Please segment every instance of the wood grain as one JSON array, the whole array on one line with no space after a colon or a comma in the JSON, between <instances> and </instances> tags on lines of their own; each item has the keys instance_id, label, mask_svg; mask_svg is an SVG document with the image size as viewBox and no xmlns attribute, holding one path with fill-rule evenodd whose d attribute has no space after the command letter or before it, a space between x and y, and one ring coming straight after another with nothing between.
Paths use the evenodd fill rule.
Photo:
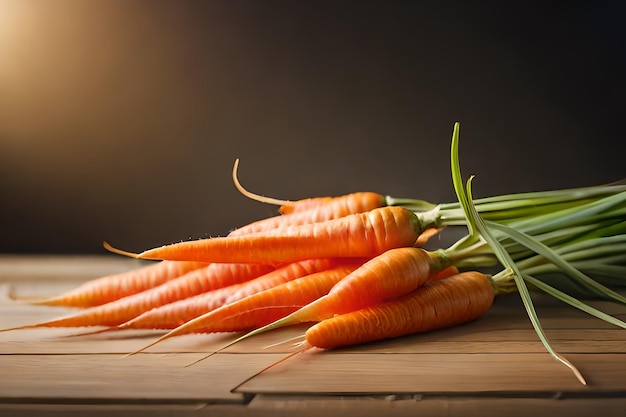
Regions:
<instances>
[{"instance_id":1,"label":"wood grain","mask_svg":"<svg viewBox=\"0 0 626 417\"><path fill-rule=\"evenodd\" d=\"M243 403L243 395L230 392L238 383L277 359L279 355L246 355L243 367L241 357L237 355L218 355L190 367L185 366L202 356L198 354L160 354L131 356L104 354L45 355L0 355L0 367L2 374L0 381L0 396L4 401L20 399L90 400L97 402L121 400L173 402L194 400Z\"/></svg>"},{"instance_id":2,"label":"wood grain","mask_svg":"<svg viewBox=\"0 0 626 417\"><path fill-rule=\"evenodd\" d=\"M457 393L554 393L561 392L626 391L626 354L571 354L567 356L588 377L590 385L585 387L574 378L570 371L546 353L515 353L511 354L489 353L460 354L456 353L409 354L401 353L391 355L369 354L350 354L338 355L326 352L311 351L292 358L246 382L237 388L237 392L258 393L395 394L399 393L428 394Z\"/></svg>"},{"instance_id":3,"label":"wood grain","mask_svg":"<svg viewBox=\"0 0 626 417\"><path fill-rule=\"evenodd\" d=\"M110 415L120 410L140 412L149 410L180 415L279 415L322 416L331 411L346 416L351 411L359 415L415 415L505 415L520 411L523 405L536 416L565 412L574 416L603 408L603 417L614 415L613 410L624 406L626 395L626 332L542 295L533 296L541 322L554 348L578 366L590 383L587 387L580 385L571 372L546 353L527 317L517 294L498 299L486 316L464 326L331 351L314 350L297 355L257 375L262 370L294 351L294 338L303 335L306 325L268 332L235 345L193 366L185 366L221 348L239 335L231 334L182 336L164 341L143 353L126 358L126 354L146 345L163 332L133 331L84 336L74 335L94 329L35 329L0 332L0 415L54 415L54 403L60 416L77 406L91 415ZM94 257L0 257L0 328L22 325L70 314L74 310L30 305L12 300L8 293L26 296L55 294L79 285L84 280L137 267L134 260ZM626 320L626 308L612 303L593 302L607 312ZM505 405L520 403L514 411Z\"/></svg>"}]
</instances>

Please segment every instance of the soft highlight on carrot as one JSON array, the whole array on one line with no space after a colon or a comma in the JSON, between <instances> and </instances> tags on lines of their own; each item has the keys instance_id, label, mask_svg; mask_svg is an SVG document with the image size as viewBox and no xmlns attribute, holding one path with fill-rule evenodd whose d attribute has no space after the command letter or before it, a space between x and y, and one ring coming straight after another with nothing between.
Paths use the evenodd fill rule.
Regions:
<instances>
[{"instance_id":1,"label":"soft highlight on carrot","mask_svg":"<svg viewBox=\"0 0 626 417\"><path fill-rule=\"evenodd\" d=\"M494 301L494 290L491 280L482 273L472 271L462 273L440 280L429 283L409 294L396 299L322 321L309 328L306 332L306 342L313 346L326 349L349 346L459 325L478 318L488 311Z\"/></svg>"},{"instance_id":2,"label":"soft highlight on carrot","mask_svg":"<svg viewBox=\"0 0 626 417\"><path fill-rule=\"evenodd\" d=\"M401 207L384 207L367 212L355 214L323 222L291 227L255 235L236 237L220 237L182 242L155 248L138 254L137 258L146 259L179 260L209 262L235 262L284 263L313 258L344 257L372 257L380 254L391 248L413 246L423 229L420 221L414 213Z\"/></svg>"},{"instance_id":3,"label":"soft highlight on carrot","mask_svg":"<svg viewBox=\"0 0 626 417\"><path fill-rule=\"evenodd\" d=\"M293 201L287 200L282 203L278 210L282 214L290 214L309 210L316 207L332 202L335 197L327 196L323 196L321 197L311 197Z\"/></svg>"}]
</instances>

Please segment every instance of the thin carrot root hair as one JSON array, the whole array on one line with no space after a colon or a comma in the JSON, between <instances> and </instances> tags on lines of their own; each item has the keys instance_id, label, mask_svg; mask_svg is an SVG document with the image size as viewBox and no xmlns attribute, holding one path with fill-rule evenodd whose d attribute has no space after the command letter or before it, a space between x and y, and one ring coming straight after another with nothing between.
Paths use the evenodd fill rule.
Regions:
<instances>
[{"instance_id":1,"label":"thin carrot root hair","mask_svg":"<svg viewBox=\"0 0 626 417\"><path fill-rule=\"evenodd\" d=\"M239 311L221 318L220 320L227 321L231 321L238 318L242 316L251 315L255 315L256 313L265 312L269 310L292 310L294 311L304 307L304 304L282 304L280 305L271 305L263 306L247 309L243 311ZM201 333L208 333L212 332L209 328L205 327L199 327L192 332ZM245 328L243 329L237 329L231 331L237 331L248 330Z\"/></svg>"},{"instance_id":2,"label":"thin carrot root hair","mask_svg":"<svg viewBox=\"0 0 626 417\"><path fill-rule=\"evenodd\" d=\"M264 350L268 349L288 343L298 339L304 339L299 342L292 344L296 349L305 347L308 348L303 350L306 350L312 348L308 343L305 338L305 334L301 334L263 347ZM214 355L222 352L229 347L233 345L230 343L225 346L198 359L184 366L189 367L207 359L208 359Z\"/></svg>"},{"instance_id":3,"label":"thin carrot root hair","mask_svg":"<svg viewBox=\"0 0 626 417\"><path fill-rule=\"evenodd\" d=\"M127 251L114 247L106 241L103 241L103 247L108 251L112 253L128 257L134 258L138 258L138 253L134 253L129 251Z\"/></svg>"},{"instance_id":4,"label":"thin carrot root hair","mask_svg":"<svg viewBox=\"0 0 626 417\"><path fill-rule=\"evenodd\" d=\"M310 327L306 332L306 339L308 343L319 348L328 349L354 345L459 325L478 318L488 311L492 304L495 296L493 284L490 278L479 272L471 271L457 274L450 277L429 283L411 293L397 299L331 318L320 322Z\"/></svg>"},{"instance_id":5,"label":"thin carrot root hair","mask_svg":"<svg viewBox=\"0 0 626 417\"><path fill-rule=\"evenodd\" d=\"M380 194L369 192L360 192L348 194L337 197L332 197L328 196L307 198L298 200L284 200L258 195L244 188L238 179L237 172L240 159L236 159L233 168L232 176L235 186L240 193L253 200L264 203L280 206L278 211L282 214L293 214L311 210L338 201L346 201L346 205L352 208L352 213L371 210L372 209L382 207L386 205L386 198ZM351 201L357 202L352 205Z\"/></svg>"},{"instance_id":6,"label":"thin carrot root hair","mask_svg":"<svg viewBox=\"0 0 626 417\"><path fill-rule=\"evenodd\" d=\"M239 158L237 158L234 163L232 173L232 178L235 186L240 193L246 197L259 202L278 206L289 205L293 203L292 201L288 200L282 200L270 197L263 196L252 192L247 190L243 186L240 182L237 175L239 163Z\"/></svg>"},{"instance_id":7,"label":"thin carrot root hair","mask_svg":"<svg viewBox=\"0 0 626 417\"><path fill-rule=\"evenodd\" d=\"M287 343L295 341L293 340L304 339L299 342L293 344L295 345L292 346L298 347L305 346L303 345L307 343L305 339L305 334L302 334L295 336L266 346L262 349L269 349L286 344Z\"/></svg>"},{"instance_id":8,"label":"thin carrot root hair","mask_svg":"<svg viewBox=\"0 0 626 417\"><path fill-rule=\"evenodd\" d=\"M52 297L46 296L30 296L16 295L14 286L9 286L7 293L7 298L14 302L28 304L36 304Z\"/></svg>"},{"instance_id":9,"label":"thin carrot root hair","mask_svg":"<svg viewBox=\"0 0 626 417\"><path fill-rule=\"evenodd\" d=\"M314 346L309 345L305 340L298 350L295 351L265 367L250 377L245 380L238 386L233 389L235 389L244 384L248 382L259 375L280 364L297 355L305 352L314 348ZM208 355L185 366L188 367L198 363L203 360L207 359L213 355ZM217 351L212 354L218 353Z\"/></svg>"}]
</instances>

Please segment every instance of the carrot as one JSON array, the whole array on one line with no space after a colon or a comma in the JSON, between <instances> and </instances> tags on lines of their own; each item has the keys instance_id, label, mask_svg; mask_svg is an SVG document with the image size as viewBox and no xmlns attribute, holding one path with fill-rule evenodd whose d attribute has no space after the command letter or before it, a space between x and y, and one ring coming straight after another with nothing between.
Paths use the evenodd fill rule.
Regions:
<instances>
[{"instance_id":1,"label":"carrot","mask_svg":"<svg viewBox=\"0 0 626 417\"><path fill-rule=\"evenodd\" d=\"M423 247L431 238L439 233L442 229L443 228L433 227L428 227L421 233L417 240L415 245L413 246Z\"/></svg>"},{"instance_id":2,"label":"carrot","mask_svg":"<svg viewBox=\"0 0 626 417\"><path fill-rule=\"evenodd\" d=\"M478 318L488 311L494 301L494 290L491 280L482 273L472 271L458 274L448 278L432 282L402 297L322 321L309 328L306 332L306 343L316 347L328 349L359 344L384 339L449 327L461 324Z\"/></svg>"},{"instance_id":3,"label":"carrot","mask_svg":"<svg viewBox=\"0 0 626 417\"><path fill-rule=\"evenodd\" d=\"M275 322L263 328L255 330L255 334L263 331L294 324L313 321L320 321L338 314L342 314L406 294L425 284L434 274L446 267L445 260L440 258L435 254L419 248L409 247L391 249L368 261L333 287L329 293L286 317Z\"/></svg>"},{"instance_id":4,"label":"carrot","mask_svg":"<svg viewBox=\"0 0 626 417\"><path fill-rule=\"evenodd\" d=\"M247 297L186 323L184 327L190 326L188 330L205 333L218 332L230 332L250 330L270 323L312 302L328 293L334 285L362 264L361 262L341 265L335 268L305 276ZM196 325L199 330L193 330ZM184 331L180 327L178 331Z\"/></svg>"},{"instance_id":5,"label":"carrot","mask_svg":"<svg viewBox=\"0 0 626 417\"><path fill-rule=\"evenodd\" d=\"M176 300L229 285L246 281L259 276L272 270L271 266L256 264L210 264L204 268L192 271L180 277L154 288L101 305L89 308L72 315L44 322L0 330L3 331L43 327L76 327L99 326L116 326L129 320L150 309Z\"/></svg>"},{"instance_id":6,"label":"carrot","mask_svg":"<svg viewBox=\"0 0 626 417\"><path fill-rule=\"evenodd\" d=\"M244 284L233 284L233 285L198 294L187 298L175 300L169 303L161 305L145 311L137 316L114 327L105 330L107 331L130 329L173 329L198 316L222 306L231 295L235 291L246 285Z\"/></svg>"},{"instance_id":7,"label":"carrot","mask_svg":"<svg viewBox=\"0 0 626 417\"><path fill-rule=\"evenodd\" d=\"M251 295L310 274L330 269L347 262L346 260L328 259L312 259L289 264L249 281L207 292L188 298L176 301L147 311L126 322L119 325L116 329L172 329L186 322L223 305L228 304Z\"/></svg>"},{"instance_id":8,"label":"carrot","mask_svg":"<svg viewBox=\"0 0 626 417\"><path fill-rule=\"evenodd\" d=\"M437 272L436 272L430 277L430 281L433 281L447 278L460 273L460 272L457 266L453 265L450 265L446 267Z\"/></svg>"},{"instance_id":9,"label":"carrot","mask_svg":"<svg viewBox=\"0 0 626 417\"><path fill-rule=\"evenodd\" d=\"M346 196L336 197L305 210L300 210L286 214L271 217L256 221L229 232L229 236L238 236L281 228L325 221L343 217L352 214L360 213L382 207L384 202L384 197L379 194L368 192L361 192L344 195Z\"/></svg>"},{"instance_id":10,"label":"carrot","mask_svg":"<svg viewBox=\"0 0 626 417\"><path fill-rule=\"evenodd\" d=\"M142 259L158 259L212 262L274 262L283 263L314 258L339 257L373 257L391 248L411 246L415 243L422 229L419 219L412 211L398 207L385 207L367 212L355 214L323 222L291 227L261 234L237 237L219 237L171 244L145 251L135 256Z\"/></svg>"},{"instance_id":11,"label":"carrot","mask_svg":"<svg viewBox=\"0 0 626 417\"><path fill-rule=\"evenodd\" d=\"M410 293L392 300L324 320L310 327L305 333L305 340L299 349L259 371L254 377L300 353L315 347L326 349L338 348L434 330L458 325L480 318L491 306L495 297L494 284L490 278L479 272L472 271L457 274L428 283ZM212 355L212 354L191 363L194 364ZM446 267L441 273L453 270Z\"/></svg>"},{"instance_id":12,"label":"carrot","mask_svg":"<svg viewBox=\"0 0 626 417\"><path fill-rule=\"evenodd\" d=\"M220 351L249 337L277 328L306 322L321 321L339 314L343 314L385 301L408 293L425 284L432 277L448 266L447 260L434 253L426 251L420 248L406 247L392 249L370 260L348 275L338 283L325 295L286 316L264 326L253 330L236 339L220 349Z\"/></svg>"},{"instance_id":13,"label":"carrot","mask_svg":"<svg viewBox=\"0 0 626 417\"><path fill-rule=\"evenodd\" d=\"M289 281L249 295L198 316L177 327L173 330L135 353L142 351L166 339L176 336L195 332L200 333L231 332L254 329L272 322L323 296L338 282L361 265L363 261L354 260L326 270L314 273Z\"/></svg>"},{"instance_id":14,"label":"carrot","mask_svg":"<svg viewBox=\"0 0 626 417\"><path fill-rule=\"evenodd\" d=\"M85 308L104 304L155 287L189 272L206 266L206 263L190 261L164 261L148 265L138 269L93 279L66 293L43 299L29 300L29 304L42 305Z\"/></svg>"},{"instance_id":15,"label":"carrot","mask_svg":"<svg viewBox=\"0 0 626 417\"><path fill-rule=\"evenodd\" d=\"M314 208L329 204L345 207L346 211L350 213L355 213L367 211L386 206L386 197L380 194L373 192L362 191L347 194L335 197L325 197L309 198L285 204L280 207L279 211L284 214L302 211L308 211Z\"/></svg>"},{"instance_id":16,"label":"carrot","mask_svg":"<svg viewBox=\"0 0 626 417\"><path fill-rule=\"evenodd\" d=\"M284 200L278 210L282 214L288 214L300 212L309 210L316 207L332 202L336 197L324 196L322 197L311 197L293 201L289 200Z\"/></svg>"},{"instance_id":17,"label":"carrot","mask_svg":"<svg viewBox=\"0 0 626 417\"><path fill-rule=\"evenodd\" d=\"M307 198L293 201L289 200L281 200L253 193L244 188L238 179L237 172L240 159L236 159L233 166L232 175L233 182L236 188L245 196L256 201L280 206L279 212L283 214L288 214L306 211L331 203L340 202L339 204L351 209L351 213L366 211L376 208L382 207L386 205L386 198L380 194L369 192L352 193L347 195L336 197L319 197Z\"/></svg>"}]
</instances>

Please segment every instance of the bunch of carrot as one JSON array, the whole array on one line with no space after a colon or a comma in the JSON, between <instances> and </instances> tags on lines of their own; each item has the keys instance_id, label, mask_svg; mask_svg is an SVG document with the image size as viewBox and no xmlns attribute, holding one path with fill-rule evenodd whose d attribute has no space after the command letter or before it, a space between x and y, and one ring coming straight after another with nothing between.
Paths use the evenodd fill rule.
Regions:
<instances>
[{"instance_id":1,"label":"bunch of carrot","mask_svg":"<svg viewBox=\"0 0 626 417\"><path fill-rule=\"evenodd\" d=\"M271 329L303 322L315 323L305 333L305 345L328 349L452 326L479 318L489 309L496 295L519 290L532 322L548 351L572 369L584 383L576 368L551 349L533 309L527 286L538 289L625 329L626 324L591 307L547 282L547 278L558 274L587 295L601 296L626 305L626 299L612 288L624 285L626 237L626 186L620 184L533 193L515 194L472 200L470 184L463 185L458 162L458 123L453 132L451 159L457 203L437 204L411 199L399 199L368 192L287 202L259 196L246 191L236 179L237 162L232 172L236 187L248 197L280 206L280 214L233 230L228 236L181 242L133 254L107 246L110 251L156 262L139 270L93 280L69 293L33 302L49 305L82 308L71 316L14 328L101 326L96 332L130 329L165 329L170 331L143 349L168 338L188 333L247 332L233 343ZM469 233L447 248L427 250L422 246L442 228L465 225ZM480 271L500 264L503 270L493 276Z\"/></svg>"}]
</instances>

